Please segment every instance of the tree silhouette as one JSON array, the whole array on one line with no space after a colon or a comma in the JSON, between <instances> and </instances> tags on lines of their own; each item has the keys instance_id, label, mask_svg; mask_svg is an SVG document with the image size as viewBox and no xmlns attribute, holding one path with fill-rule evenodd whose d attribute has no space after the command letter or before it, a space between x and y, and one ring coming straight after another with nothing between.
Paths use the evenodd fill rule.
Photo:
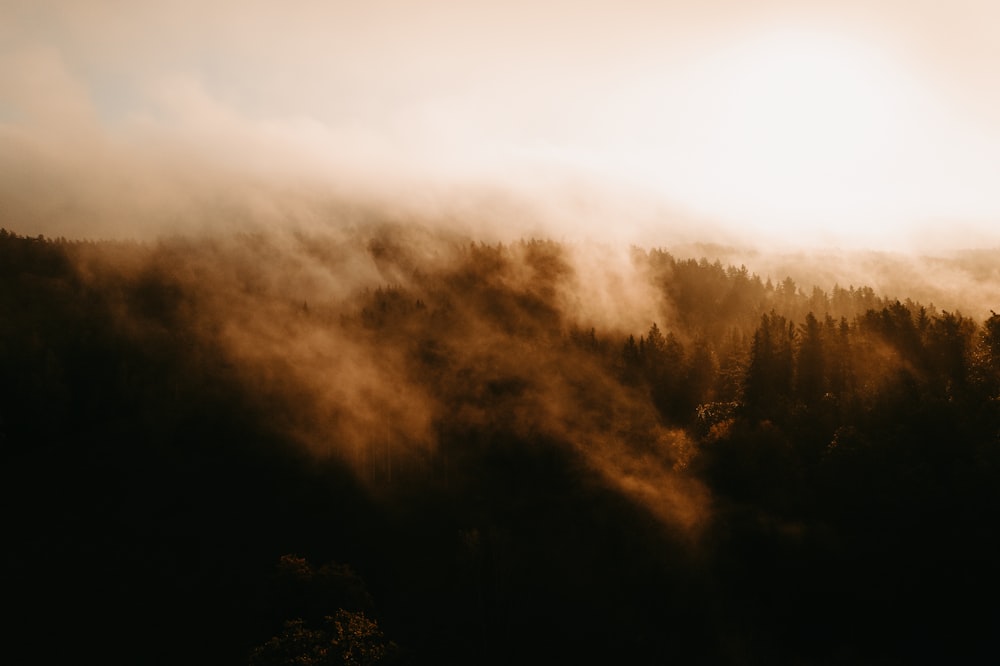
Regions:
<instances>
[{"instance_id":1,"label":"tree silhouette","mask_svg":"<svg viewBox=\"0 0 1000 666\"><path fill-rule=\"evenodd\" d=\"M796 362L796 373L795 378L797 397L808 405L815 405L824 394L826 387L826 381L824 345L824 332L819 322L810 311L806 316L805 320L799 327L798 346Z\"/></svg>"},{"instance_id":2,"label":"tree silhouette","mask_svg":"<svg viewBox=\"0 0 1000 666\"><path fill-rule=\"evenodd\" d=\"M395 651L395 645L386 640L377 623L367 617L364 613L338 610L335 615L325 617L322 625L317 628L309 628L302 619L289 620L279 635L251 652L250 665L255 666L373 666L386 663L391 659Z\"/></svg>"},{"instance_id":3,"label":"tree silhouette","mask_svg":"<svg viewBox=\"0 0 1000 666\"><path fill-rule=\"evenodd\" d=\"M791 393L793 376L793 344L795 337L794 326L784 317L772 311L768 314L762 315L760 324L754 333L750 351L749 365L746 376L744 392L744 401L750 413L760 417L775 415L781 406L785 404Z\"/></svg>"}]
</instances>

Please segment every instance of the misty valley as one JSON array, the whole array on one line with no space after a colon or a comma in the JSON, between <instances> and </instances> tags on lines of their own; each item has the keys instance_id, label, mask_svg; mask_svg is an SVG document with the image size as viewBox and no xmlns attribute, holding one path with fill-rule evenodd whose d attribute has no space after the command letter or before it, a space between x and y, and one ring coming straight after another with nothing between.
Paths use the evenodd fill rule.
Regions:
<instances>
[{"instance_id":1,"label":"misty valley","mask_svg":"<svg viewBox=\"0 0 1000 666\"><path fill-rule=\"evenodd\" d=\"M986 663L995 658L1000 558L1000 314L982 317L857 284L807 282L660 248L622 247L528 238L500 244L421 225L371 223L327 229L191 234L144 242L53 239L0 231L0 441L3 481L5 652L50 664L93 659L122 664L867 664Z\"/></svg>"}]
</instances>

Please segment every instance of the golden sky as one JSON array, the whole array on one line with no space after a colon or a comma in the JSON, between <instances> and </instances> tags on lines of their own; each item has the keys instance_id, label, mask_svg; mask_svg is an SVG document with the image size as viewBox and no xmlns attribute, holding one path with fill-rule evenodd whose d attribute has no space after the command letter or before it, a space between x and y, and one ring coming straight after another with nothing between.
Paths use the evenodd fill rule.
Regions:
<instances>
[{"instance_id":1,"label":"golden sky","mask_svg":"<svg viewBox=\"0 0 1000 666\"><path fill-rule=\"evenodd\" d=\"M767 240L876 247L996 244L1000 225L1000 3L989 1L816 1L462 0L259 1L167 2L0 0L0 201L14 230L60 229L51 218L69 215L98 226L110 219L136 219L187 194L191 210L220 192L264 195L245 184L266 182L280 190L353 185L392 194L432 182L439 192L482 185L543 199L548 188L663 202L663 228L685 219ZM629 224L619 215L589 223L587 234Z\"/></svg>"}]
</instances>

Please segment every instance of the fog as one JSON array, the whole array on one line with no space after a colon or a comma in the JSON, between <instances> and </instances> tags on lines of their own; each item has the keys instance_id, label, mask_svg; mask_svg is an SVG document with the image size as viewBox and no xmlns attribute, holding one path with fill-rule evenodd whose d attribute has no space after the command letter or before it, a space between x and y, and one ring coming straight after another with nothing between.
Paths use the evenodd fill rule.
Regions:
<instances>
[{"instance_id":1,"label":"fog","mask_svg":"<svg viewBox=\"0 0 1000 666\"><path fill-rule=\"evenodd\" d=\"M398 636L402 663L892 663L990 654L997 562L1000 311L1000 99L996 9L974 0L945 4L843 1L405 2L401 0L161 2L0 0L0 367L0 428L12 598L32 649L73 616L63 662L108 651L106 617L87 606L98 597L120 611L111 645L128 660L250 662L292 634L300 657L323 618L352 616L387 651ZM301 574L291 588L273 571L275 560Z\"/></svg>"},{"instance_id":2,"label":"fog","mask_svg":"<svg viewBox=\"0 0 1000 666\"><path fill-rule=\"evenodd\" d=\"M347 464L378 495L398 483L411 484L434 469L457 475L469 472L446 458L460 455L453 438L474 439L504 433L523 441L539 440L577 456L612 487L656 514L667 527L695 536L708 512L708 490L684 470L693 446L684 430L662 426L643 392L621 386L600 360L565 342L565 333L599 328L605 345L631 333L642 334L654 320L666 326L674 315L652 278L625 253L594 244L561 245L545 241L484 245L457 232L414 224L368 222L326 231L289 229L167 239L133 250L144 259L110 260L105 251L83 255L79 271L96 286L116 275L140 284L150 280L178 290L179 304L167 299L174 323L220 354L213 364L254 390L271 426L320 459L332 457ZM131 314L120 323L127 327L143 324Z\"/></svg>"},{"instance_id":3,"label":"fog","mask_svg":"<svg viewBox=\"0 0 1000 666\"><path fill-rule=\"evenodd\" d=\"M6 226L18 233L75 239L135 239L155 244L150 265L130 270L158 272L176 281L195 304L185 325L207 335L249 385L260 385L281 407L273 417L316 455L337 454L370 477L377 446L433 458L439 424L455 416L469 428L498 415L450 389L446 373L428 383L405 344L363 336L342 319L375 290L389 289L447 319L447 333L434 339L472 386L515 381L519 399L499 411L519 436L543 436L569 443L616 488L648 506L671 525L694 529L708 509L707 490L683 472L687 435L660 425L645 403L573 355L535 349L555 344L505 317L526 316L518 309L482 310L452 292L477 275L488 304L498 290L537 297L558 331L597 329L614 339L643 334L654 321L670 332L674 314L655 279L634 263L630 247L665 248L676 254L745 266L777 283L790 275L801 291L867 285L882 293L984 318L1000 296L1000 276L991 266L991 247L995 232L979 221L996 213L995 200L944 200L870 201L875 211L925 206L926 213L967 215L941 230L887 213L873 235L851 206L839 208L825 189L809 190L818 202L759 207L739 193L768 186L743 159L697 152L697 145L714 146L732 130L696 120L705 101L679 63L738 36L739 11L716 30L692 9L677 8L689 31L666 47L653 32L602 6L550 36L564 9L553 3L549 19L491 10L436 7L424 16L391 4L333 10L309 6L302 17L262 5L134 9L117 14L104 2L75 6L14 4L0 63L0 201ZM660 61L685 84L650 99L640 93ZM657 454L631 450L607 424L625 421L640 429ZM535 238L560 242L547 267L520 241ZM993 173L960 147L949 159L976 172L972 185ZM616 80L643 48L649 59L634 78ZM650 173L703 194L692 199L650 180ZM505 243L497 255L469 255L468 243ZM603 408L587 406L582 386L602 386ZM485 258L498 262L493 273L476 273L468 264ZM636 43L614 36L617 21L626 21ZM663 128L685 122L694 142ZM687 173L706 169L716 177L692 182ZM625 126L647 126L652 145ZM734 221L732 206L746 203L745 221ZM664 100L687 100L675 116ZM523 53L506 41L527 38ZM731 202L720 209L704 203L714 198ZM156 32L147 42L134 27ZM434 39L457 40L431 49ZM910 173L909 187L925 182Z\"/></svg>"},{"instance_id":4,"label":"fog","mask_svg":"<svg viewBox=\"0 0 1000 666\"><path fill-rule=\"evenodd\" d=\"M511 239L526 234L659 246L683 241L758 245L764 249L842 248L905 252L997 245L994 153L1000 145L991 35L992 10L974 2L950 12L929 6L912 13L905 3L736 3L588 3L584 8L554 0L535 6L432 2L417 9L405 3L214 3L209 9L193 3L72 3L7 1L0 53L1 199L11 227L28 234L148 238L167 232L300 223L338 224L329 208L376 205L380 213L456 222L480 235Z\"/></svg>"}]
</instances>

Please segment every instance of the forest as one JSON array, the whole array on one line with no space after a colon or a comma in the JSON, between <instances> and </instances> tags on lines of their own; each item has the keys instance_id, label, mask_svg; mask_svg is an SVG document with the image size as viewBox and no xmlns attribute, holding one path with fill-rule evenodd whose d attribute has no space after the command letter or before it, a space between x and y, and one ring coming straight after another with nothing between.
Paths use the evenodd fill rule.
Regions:
<instances>
[{"instance_id":1,"label":"forest","mask_svg":"<svg viewBox=\"0 0 1000 666\"><path fill-rule=\"evenodd\" d=\"M986 663L994 659L1000 574L1000 314L979 319L862 285L804 284L705 257L684 258L662 248L610 248L539 239L493 244L432 228L374 223L339 229L169 236L146 242L51 239L0 231L0 439L3 481L5 652L52 664L90 660L127 664L873 664Z\"/></svg>"}]
</instances>

